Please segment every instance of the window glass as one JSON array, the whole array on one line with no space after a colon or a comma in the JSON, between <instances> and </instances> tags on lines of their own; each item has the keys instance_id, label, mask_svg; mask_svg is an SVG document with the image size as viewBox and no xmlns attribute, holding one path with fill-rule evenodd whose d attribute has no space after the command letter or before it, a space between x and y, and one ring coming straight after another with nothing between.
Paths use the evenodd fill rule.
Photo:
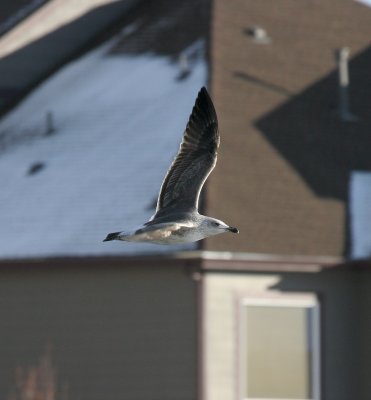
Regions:
<instances>
[{"instance_id":1,"label":"window glass","mask_svg":"<svg viewBox=\"0 0 371 400\"><path fill-rule=\"evenodd\" d=\"M313 320L318 317L313 306L307 306L269 305L245 304L243 308L244 332L244 398L249 399L290 399L301 400L314 399L313 390L314 385L313 378L314 363L316 358L314 345L318 337L315 331L318 327L318 321Z\"/></svg>"}]
</instances>

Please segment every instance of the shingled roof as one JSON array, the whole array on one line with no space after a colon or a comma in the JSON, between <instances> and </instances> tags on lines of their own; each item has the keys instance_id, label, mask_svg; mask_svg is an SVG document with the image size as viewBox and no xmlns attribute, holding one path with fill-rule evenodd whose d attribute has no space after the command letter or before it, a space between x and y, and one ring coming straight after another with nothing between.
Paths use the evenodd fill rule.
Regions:
<instances>
[{"instance_id":1,"label":"shingled roof","mask_svg":"<svg viewBox=\"0 0 371 400\"><path fill-rule=\"evenodd\" d=\"M2 186L0 193L1 222L0 227L0 259L20 259L54 257L124 255L142 253L166 253L195 248L194 243L181 246L157 246L149 244L121 243L101 243L108 232L123 229L130 230L147 221L154 212L154 205L164 176L177 150L197 93L207 81L207 65L205 57L205 36L207 25L195 35L189 20L195 17L183 6L183 13L166 13L161 16L166 24L160 24L156 30L150 20L144 25L135 18L127 20L121 31L101 46L62 68L36 89L11 112L0 121L0 179ZM164 33L164 26L177 26L185 36L174 49L167 53L152 50L152 33ZM190 56L188 76L181 76L177 56L184 51ZM193 11L198 12L188 0L183 3L188 4ZM130 50L121 47L128 41Z\"/></svg>"},{"instance_id":2,"label":"shingled roof","mask_svg":"<svg viewBox=\"0 0 371 400\"><path fill-rule=\"evenodd\" d=\"M127 14L143 0L123 0L119 1L103 0L43 0L25 1L18 0L14 2L4 1L0 6L0 24L2 20L2 11L8 17L0 27L0 34L4 33L0 38L0 114L4 113L40 82L64 64L101 42L103 37L112 31L121 18Z\"/></svg>"},{"instance_id":3,"label":"shingled roof","mask_svg":"<svg viewBox=\"0 0 371 400\"><path fill-rule=\"evenodd\" d=\"M214 0L214 6L211 53L212 91L218 113L222 140L218 164L209 181L207 201L208 214L217 216L240 229L239 237L227 235L208 239L204 244L206 250L227 250L282 254L325 255L346 255L349 249L348 192L350 172L355 169L364 171L371 170L371 117L369 110L371 87L369 76L371 65L370 39L371 35L371 8L350 0L318 0L304 3L286 0L258 2L250 0ZM345 46L350 47L350 89L351 111L359 118L354 122L344 122L339 118L337 107L338 96L335 50ZM258 37L254 37L255 27L260 27ZM263 28L266 33L264 40L259 39Z\"/></svg>"}]
</instances>

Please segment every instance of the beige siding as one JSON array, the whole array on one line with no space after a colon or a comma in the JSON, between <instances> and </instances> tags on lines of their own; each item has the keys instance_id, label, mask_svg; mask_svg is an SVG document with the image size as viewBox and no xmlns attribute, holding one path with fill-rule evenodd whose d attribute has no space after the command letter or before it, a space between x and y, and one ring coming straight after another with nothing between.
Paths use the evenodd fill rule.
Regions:
<instances>
[{"instance_id":1,"label":"beige siding","mask_svg":"<svg viewBox=\"0 0 371 400\"><path fill-rule=\"evenodd\" d=\"M203 333L204 355L204 366L203 370L204 376L204 400L236 400L238 391L238 383L237 379L238 371L237 347L238 330L237 305L239 297L248 293L260 293L279 282L279 277L275 275L253 275L208 273L204 282L204 328Z\"/></svg>"},{"instance_id":2,"label":"beige siding","mask_svg":"<svg viewBox=\"0 0 371 400\"><path fill-rule=\"evenodd\" d=\"M47 344L52 346L52 361L58 372L58 388L68 387L68 399L93 400L120 400L124 399L139 400L187 400L195 398L196 360L195 284L182 268L159 267L115 268L105 264L98 268L83 268L75 267L57 268L45 265L42 269L31 265L26 268L15 267L0 270L0 393L7 395L15 385L15 371L17 367L37 366Z\"/></svg>"}]
</instances>

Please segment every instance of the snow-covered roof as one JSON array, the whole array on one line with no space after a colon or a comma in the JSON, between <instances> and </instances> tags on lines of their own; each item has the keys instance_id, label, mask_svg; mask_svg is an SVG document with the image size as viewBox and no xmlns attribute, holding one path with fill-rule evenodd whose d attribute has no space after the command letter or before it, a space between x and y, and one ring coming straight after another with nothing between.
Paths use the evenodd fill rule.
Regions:
<instances>
[{"instance_id":1,"label":"snow-covered roof","mask_svg":"<svg viewBox=\"0 0 371 400\"><path fill-rule=\"evenodd\" d=\"M350 189L350 215L351 237L351 254L353 258L364 258L371 257L371 172L364 172L356 171L351 174Z\"/></svg>"},{"instance_id":2,"label":"snow-covered roof","mask_svg":"<svg viewBox=\"0 0 371 400\"><path fill-rule=\"evenodd\" d=\"M95 8L114 2L116 0L49 0L39 11L30 15L22 21L15 27L7 32L1 39L0 56L4 57L32 42L41 38L60 27L73 21ZM46 1L41 0L34 0L19 10L19 18L24 14L28 14L30 10L35 9Z\"/></svg>"},{"instance_id":3,"label":"snow-covered roof","mask_svg":"<svg viewBox=\"0 0 371 400\"><path fill-rule=\"evenodd\" d=\"M203 55L193 59L191 75L179 81L179 66L167 57L145 54L134 56L109 54L109 50L114 44L114 39L80 59L66 66L38 88L11 113L0 122L0 258L17 258L84 255L113 255L143 252L165 252L195 248L195 244L174 247L118 242L101 242L107 233L139 226L155 212L152 207L165 174L177 150L197 93L207 79L207 68ZM55 133L46 134L46 114L52 115Z\"/></svg>"}]
</instances>

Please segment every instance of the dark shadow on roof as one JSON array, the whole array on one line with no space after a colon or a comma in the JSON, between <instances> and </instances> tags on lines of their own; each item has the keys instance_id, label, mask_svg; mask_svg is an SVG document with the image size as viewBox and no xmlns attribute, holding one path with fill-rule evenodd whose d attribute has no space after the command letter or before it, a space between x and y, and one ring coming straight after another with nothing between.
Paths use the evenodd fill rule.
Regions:
<instances>
[{"instance_id":1,"label":"dark shadow on roof","mask_svg":"<svg viewBox=\"0 0 371 400\"><path fill-rule=\"evenodd\" d=\"M0 3L0 36L11 30L14 26L34 12L43 5L50 0L2 0Z\"/></svg>"},{"instance_id":2,"label":"dark shadow on roof","mask_svg":"<svg viewBox=\"0 0 371 400\"><path fill-rule=\"evenodd\" d=\"M284 104L254 123L269 141L296 170L318 196L338 199L348 202L348 185L350 173L354 170L364 170L371 171L371 115L370 111L371 81L370 77L371 63L371 47L352 59L349 66L350 74L350 110L359 120L354 122L348 122L341 120L338 110L338 87L336 70Z\"/></svg>"},{"instance_id":3,"label":"dark shadow on roof","mask_svg":"<svg viewBox=\"0 0 371 400\"><path fill-rule=\"evenodd\" d=\"M319 197L337 199L344 203L346 212L346 220L344 252L348 253L350 244L349 209L349 183L351 172L355 170L371 171L371 115L370 111L371 97L371 81L369 73L371 69L371 47L351 59L349 64L350 78L349 96L350 102L350 111L358 119L352 122L342 120L339 113L338 84L338 73L336 69L328 75L272 112L258 120L254 123L267 139L292 166L300 175L314 193Z\"/></svg>"},{"instance_id":4,"label":"dark shadow on roof","mask_svg":"<svg viewBox=\"0 0 371 400\"><path fill-rule=\"evenodd\" d=\"M132 26L132 31L129 35L124 35L123 39L118 41L111 51L112 54L132 54L153 53L155 54L176 57L183 51L200 39L206 38L209 30L209 24L208 20L210 5L210 0L180 0L176 1L166 0L151 0L144 3L126 18L125 26Z\"/></svg>"},{"instance_id":5,"label":"dark shadow on roof","mask_svg":"<svg viewBox=\"0 0 371 400\"><path fill-rule=\"evenodd\" d=\"M130 28L130 32L123 31L122 36L111 50L111 55L152 53L161 55L172 56L175 61L180 53L201 38L205 38L209 31L208 16L210 0L179 0L175 2L171 0L121 0L98 7L75 20L63 26L22 48L0 59L0 114L5 112L12 106L25 94L64 64L107 39L124 28Z\"/></svg>"},{"instance_id":6,"label":"dark shadow on roof","mask_svg":"<svg viewBox=\"0 0 371 400\"><path fill-rule=\"evenodd\" d=\"M0 59L0 115L8 109L25 94L44 79L64 64L91 48L112 33L112 30L124 15L128 13L132 7L145 0L120 0L95 8L79 18L53 31L39 39Z\"/></svg>"},{"instance_id":7,"label":"dark shadow on roof","mask_svg":"<svg viewBox=\"0 0 371 400\"><path fill-rule=\"evenodd\" d=\"M294 94L295 93L291 92L285 88L274 84L260 78L252 75L248 73L239 71L235 71L233 75L237 78L244 81L255 84L256 85L267 90L277 93L284 96L289 97L293 96Z\"/></svg>"}]
</instances>

